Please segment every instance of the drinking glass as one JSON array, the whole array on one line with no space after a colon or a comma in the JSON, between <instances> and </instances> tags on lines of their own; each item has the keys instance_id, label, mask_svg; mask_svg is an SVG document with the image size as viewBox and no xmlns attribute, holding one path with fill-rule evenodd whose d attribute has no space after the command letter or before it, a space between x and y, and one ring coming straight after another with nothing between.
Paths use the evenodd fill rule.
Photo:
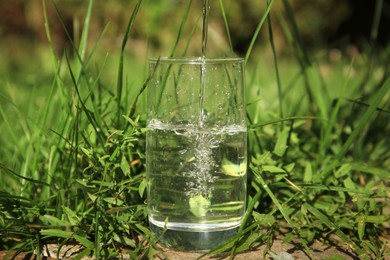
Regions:
<instances>
[{"instance_id":1,"label":"drinking glass","mask_svg":"<svg viewBox=\"0 0 390 260\"><path fill-rule=\"evenodd\" d=\"M149 60L150 69L149 82L147 87L148 117L147 121L146 156L148 201L148 215L150 226L162 244L175 249L201 251L212 249L235 235L240 227L245 212L246 200L247 138L245 99L244 68L244 60L240 58L198 58L158 58Z\"/></svg>"}]
</instances>

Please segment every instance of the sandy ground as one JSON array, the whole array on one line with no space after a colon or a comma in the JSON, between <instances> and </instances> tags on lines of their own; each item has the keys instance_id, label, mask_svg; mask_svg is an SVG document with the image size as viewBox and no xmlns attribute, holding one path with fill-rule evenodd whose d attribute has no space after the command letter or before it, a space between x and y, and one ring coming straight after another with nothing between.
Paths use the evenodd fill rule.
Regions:
<instances>
[{"instance_id":1,"label":"sandy ground","mask_svg":"<svg viewBox=\"0 0 390 260\"><path fill-rule=\"evenodd\" d=\"M281 260L304 259L324 259L337 256L342 257L337 259L357 259L357 257L349 248L340 246L330 245L325 245L319 242L316 242L310 246L312 256L307 254L300 245L292 243L285 243L280 239L276 239L271 248L273 255L268 254L264 257L264 252L266 245L261 245L249 251L238 254L233 259L239 260L262 259L276 259ZM160 259L165 259L180 260L184 259L188 260L197 259L203 254L196 253L180 252L164 248L162 248L165 253L160 255ZM225 255L221 255L202 258L203 259L219 259L217 260L231 259L229 254Z\"/></svg>"},{"instance_id":2,"label":"sandy ground","mask_svg":"<svg viewBox=\"0 0 390 260\"><path fill-rule=\"evenodd\" d=\"M284 243L281 237L275 239L270 252L264 256L264 251L267 246L263 244L256 247L249 251L237 254L233 259L238 260L267 259L283 260L302 259L327 259L331 260L352 259L361 259L361 256L356 255L347 245L336 238L332 239L332 244L327 244L317 241L310 245L310 253L306 252L302 247L302 246L296 243ZM40 259L73 259L83 248L77 245L66 245L61 247L60 252L58 252L59 246L54 244L46 245L43 249L43 253ZM199 259L202 255L202 253L176 251L167 248L161 247L161 252L157 255L155 259L178 260L186 260ZM28 260L37 259L35 254L21 253L2 251L0 253L0 260L5 259ZM229 254L222 254L207 257L203 257L200 259L215 260L220 260L231 259ZM390 259L390 238L386 238L382 241L386 241L387 245L387 249L385 259ZM130 257L124 253L121 259L130 259ZM94 257L85 257L82 259L86 260L95 259Z\"/></svg>"}]
</instances>

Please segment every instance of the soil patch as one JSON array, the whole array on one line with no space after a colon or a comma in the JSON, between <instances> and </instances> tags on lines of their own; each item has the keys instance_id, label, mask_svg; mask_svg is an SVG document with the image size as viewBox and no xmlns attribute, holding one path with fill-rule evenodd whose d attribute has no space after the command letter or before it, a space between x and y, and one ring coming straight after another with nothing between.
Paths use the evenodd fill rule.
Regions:
<instances>
[{"instance_id":1,"label":"soil patch","mask_svg":"<svg viewBox=\"0 0 390 260\"><path fill-rule=\"evenodd\" d=\"M278 237L272 244L270 252L264 256L264 252L266 248L265 244L260 245L248 251L237 254L233 259L240 260L265 259L292 260L293 259L344 259L361 259L347 245L335 237L331 237L330 242L325 243L317 241L310 245L310 252L308 252L298 243L291 242L287 243L283 243L283 237ZM67 245L60 247L54 244L44 246L41 258L49 260L54 259L73 259L77 254L83 250L83 247L78 245ZM180 260L188 260L197 259L204 254L201 253L177 251L160 246L161 252L158 253L155 259ZM21 253L13 251L0 251L0 259L32 260L37 258L35 254ZM215 260L221 260L230 259L230 254L222 254L203 257L200 259ZM390 259L390 252L389 248L390 244L390 239L385 239L387 246L386 256ZM130 259L129 255L124 252L121 259ZM83 260L90 260L95 259L94 257L84 257Z\"/></svg>"}]
</instances>

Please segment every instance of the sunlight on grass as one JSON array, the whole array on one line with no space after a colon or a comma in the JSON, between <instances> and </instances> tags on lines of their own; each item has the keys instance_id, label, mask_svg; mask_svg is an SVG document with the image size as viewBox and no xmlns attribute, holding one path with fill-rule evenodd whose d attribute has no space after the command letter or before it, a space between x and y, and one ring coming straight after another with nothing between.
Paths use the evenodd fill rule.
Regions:
<instances>
[{"instance_id":1,"label":"sunlight on grass","mask_svg":"<svg viewBox=\"0 0 390 260\"><path fill-rule=\"evenodd\" d=\"M90 21L94 19L94 1L90 0L85 10L83 27L79 39L74 39L67 31L71 46L58 55L51 40L53 32L46 11L44 17L48 43L45 49L40 49L35 64L42 67L41 73L24 74L2 65L7 72L0 75L0 210L0 249L12 249L30 252L46 243L77 243L84 246L81 255L93 255L97 258L118 257L120 247L133 258L152 257L157 253L158 238L148 228L146 207L145 140L146 101L144 91L147 86L147 52L143 58L133 56L126 51L139 15L143 15L143 0L136 1L128 18L128 25L121 42L109 53L100 44L110 26L106 25L97 39L89 38ZM248 117L250 166L248 178L248 203L246 213L238 235L209 253L229 252L233 255L263 243L272 244L273 234L284 233L299 240L307 255L313 255L308 245L315 240L327 241L329 234L334 234L359 257L383 258L388 248L382 238L389 229L390 159L389 142L390 124L389 93L390 83L388 66L389 46L379 51L363 52L351 58L343 54L337 59L330 58L332 50L310 51L304 46L294 14L288 1L282 0L283 12L275 13L272 0L264 7L246 54L247 113ZM187 17L193 10L190 2L183 13L177 15L177 31L173 31L171 53L187 53L192 37L199 28ZM282 55L278 50L269 22L280 21L292 55ZM211 203L202 197L189 202L194 215L203 216ZM224 2L219 0L222 26L229 32L229 13L225 13ZM271 38L260 47L256 45L261 34L267 34ZM243 169L223 168L231 177ZM227 41L229 56L234 40L228 32ZM184 30L190 28L190 39L185 38ZM43 1L45 10L53 1ZM61 22L61 11L59 7L56 11ZM26 57L26 66L33 62Z\"/></svg>"}]
</instances>

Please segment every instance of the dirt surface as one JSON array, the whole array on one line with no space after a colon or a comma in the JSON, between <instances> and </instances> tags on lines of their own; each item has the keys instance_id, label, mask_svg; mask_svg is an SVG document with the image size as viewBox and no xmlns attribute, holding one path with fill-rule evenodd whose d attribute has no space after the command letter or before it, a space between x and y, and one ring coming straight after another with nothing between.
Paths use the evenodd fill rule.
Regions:
<instances>
[{"instance_id":1,"label":"dirt surface","mask_svg":"<svg viewBox=\"0 0 390 260\"><path fill-rule=\"evenodd\" d=\"M303 259L324 259L337 256L342 258L337 259L359 259L349 248L341 246L331 245L325 245L318 241L310 246L312 256L305 252L301 245L292 243L285 243L280 239L275 239L271 249L271 255L270 253L264 256L264 252L267 246L264 244L252 249L252 250L237 254L233 259L239 260L262 259L276 259L280 260ZM162 259L167 259L178 260L187 259L185 260L197 259L202 256L202 254L176 251L165 248L162 248L164 253L158 256ZM201 259L216 259L221 260L230 259L230 254L222 254L222 255L206 257Z\"/></svg>"},{"instance_id":2,"label":"dirt surface","mask_svg":"<svg viewBox=\"0 0 390 260\"><path fill-rule=\"evenodd\" d=\"M336 239L328 245L318 241L310 245L310 252L305 251L299 243L284 243L282 237L275 239L270 252L264 256L265 244L260 245L248 251L237 254L233 259L240 260L265 259L287 260L298 259L331 259L335 260L346 259L361 259L358 255L354 254L352 250L345 244ZM59 253L59 246L52 244L44 247L40 259L73 259L76 255L84 249L80 246L76 245L70 245L62 246ZM188 260L197 259L203 255L202 253L176 251L168 248L160 247L161 249L155 259L180 260ZM1 251L0 254L0 259L14 259L19 260L23 259L28 260L36 259L36 255L32 254ZM221 254L221 255L201 257L201 259L214 260L221 260L230 259L230 254ZM390 253L389 249L390 245L389 239L385 239L387 242L387 251L385 259L390 259ZM129 255L123 254L122 259L130 259ZM96 259L93 257L84 257L83 260Z\"/></svg>"}]
</instances>

